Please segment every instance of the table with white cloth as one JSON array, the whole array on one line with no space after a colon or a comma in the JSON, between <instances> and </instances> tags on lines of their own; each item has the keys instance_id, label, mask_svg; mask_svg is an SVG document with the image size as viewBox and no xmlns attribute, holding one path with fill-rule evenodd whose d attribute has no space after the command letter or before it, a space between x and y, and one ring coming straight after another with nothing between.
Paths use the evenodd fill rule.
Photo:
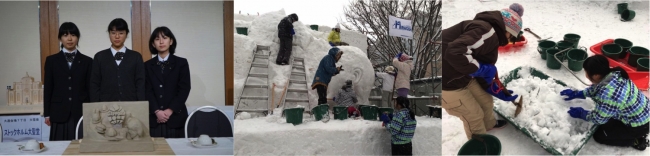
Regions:
<instances>
[{"instance_id":1,"label":"table with white cloth","mask_svg":"<svg viewBox=\"0 0 650 156\"><path fill-rule=\"evenodd\" d=\"M201 148L197 148L190 144L190 140L183 138L169 138L165 140L171 148L176 155L233 155L233 137L223 137L221 138L213 138L217 143L217 147ZM71 141L43 141L42 143L48 148L44 151L36 154L37 155L62 155L68 146L70 145ZM18 150L19 145L23 145L27 142L2 142L0 145L0 155L15 155L19 154L26 155L35 155L35 153L25 153ZM196 138L191 138L192 140L196 140ZM137 155L137 152L133 153Z\"/></svg>"}]
</instances>

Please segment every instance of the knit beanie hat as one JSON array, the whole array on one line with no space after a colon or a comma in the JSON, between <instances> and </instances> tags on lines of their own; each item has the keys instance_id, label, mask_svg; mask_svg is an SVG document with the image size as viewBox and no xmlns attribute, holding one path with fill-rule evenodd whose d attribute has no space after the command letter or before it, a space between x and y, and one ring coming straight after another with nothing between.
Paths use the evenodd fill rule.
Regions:
<instances>
[{"instance_id":1,"label":"knit beanie hat","mask_svg":"<svg viewBox=\"0 0 650 156\"><path fill-rule=\"evenodd\" d=\"M510 9L503 9L499 12L501 12L503 20L505 24L506 31L510 33L510 34L514 36L518 36L522 28L522 21L519 15L514 11Z\"/></svg>"},{"instance_id":2,"label":"knit beanie hat","mask_svg":"<svg viewBox=\"0 0 650 156\"><path fill-rule=\"evenodd\" d=\"M510 9L516 12L521 17L523 17L524 10L523 6L517 3L514 3L510 5L509 8Z\"/></svg>"},{"instance_id":3,"label":"knit beanie hat","mask_svg":"<svg viewBox=\"0 0 650 156\"><path fill-rule=\"evenodd\" d=\"M339 28L340 30L340 24L338 22L334 28Z\"/></svg>"}]
</instances>

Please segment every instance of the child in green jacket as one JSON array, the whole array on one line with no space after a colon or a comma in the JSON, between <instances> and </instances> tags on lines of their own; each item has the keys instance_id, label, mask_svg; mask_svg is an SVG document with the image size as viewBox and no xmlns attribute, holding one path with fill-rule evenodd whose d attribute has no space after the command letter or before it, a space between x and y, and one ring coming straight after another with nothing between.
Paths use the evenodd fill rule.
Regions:
<instances>
[{"instance_id":1,"label":"child in green jacket","mask_svg":"<svg viewBox=\"0 0 650 156\"><path fill-rule=\"evenodd\" d=\"M394 114L390 114L386 113L382 114L381 119L383 122L383 124L387 129L391 135L391 141L392 155L412 155L412 138L413 138L417 123L414 113L410 111L409 102L407 98L401 96L396 99L395 110Z\"/></svg>"}]
</instances>

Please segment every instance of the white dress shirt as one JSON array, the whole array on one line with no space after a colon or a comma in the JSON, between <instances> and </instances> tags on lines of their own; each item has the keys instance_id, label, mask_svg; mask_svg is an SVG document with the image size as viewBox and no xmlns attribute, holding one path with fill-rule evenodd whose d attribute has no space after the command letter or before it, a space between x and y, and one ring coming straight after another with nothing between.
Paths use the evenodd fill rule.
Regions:
<instances>
[{"instance_id":1,"label":"white dress shirt","mask_svg":"<svg viewBox=\"0 0 650 156\"><path fill-rule=\"evenodd\" d=\"M165 58L161 58L159 54L158 56L158 60L162 62L167 61L170 55L169 53Z\"/></svg>"},{"instance_id":2,"label":"white dress shirt","mask_svg":"<svg viewBox=\"0 0 650 156\"><path fill-rule=\"evenodd\" d=\"M120 50L116 50L111 46L110 50L111 50L113 56L116 56L114 55L118 52L123 52L125 53L126 52L126 48L124 45ZM117 65L119 65L121 62L121 60L116 60Z\"/></svg>"}]
</instances>

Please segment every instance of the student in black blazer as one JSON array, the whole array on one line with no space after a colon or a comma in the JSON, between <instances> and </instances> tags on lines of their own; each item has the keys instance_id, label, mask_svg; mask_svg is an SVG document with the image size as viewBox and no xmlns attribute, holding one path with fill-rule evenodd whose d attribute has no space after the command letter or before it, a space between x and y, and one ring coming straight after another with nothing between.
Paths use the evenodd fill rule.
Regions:
<instances>
[{"instance_id":1,"label":"student in black blazer","mask_svg":"<svg viewBox=\"0 0 650 156\"><path fill-rule=\"evenodd\" d=\"M108 29L109 35L112 45L110 48L101 51L95 54L90 82L90 96L92 102L125 101L145 101L145 72L142 55L138 52L125 48L124 43L129 32L127 22L119 17L110 22Z\"/></svg>"},{"instance_id":2,"label":"student in black blazer","mask_svg":"<svg viewBox=\"0 0 650 156\"><path fill-rule=\"evenodd\" d=\"M44 91L44 109L45 124L51 127L49 141L65 140L74 140L76 124L82 115L82 103L89 102L88 85L93 59L83 54L77 50L78 41L80 37L80 31L74 23L66 22L60 26L59 31L58 38L61 43L61 52L47 57L45 62Z\"/></svg>"},{"instance_id":3,"label":"student in black blazer","mask_svg":"<svg viewBox=\"0 0 650 156\"><path fill-rule=\"evenodd\" d=\"M146 73L146 95L149 102L150 114L150 133L152 137L179 138L184 137L184 128L185 122L188 116L187 108L185 103L189 95L191 87L189 65L187 59L174 55L177 45L177 41L170 29L163 26L155 29L152 34L149 41L149 48L152 53L158 55L154 58L149 60L145 63Z\"/></svg>"}]
</instances>

